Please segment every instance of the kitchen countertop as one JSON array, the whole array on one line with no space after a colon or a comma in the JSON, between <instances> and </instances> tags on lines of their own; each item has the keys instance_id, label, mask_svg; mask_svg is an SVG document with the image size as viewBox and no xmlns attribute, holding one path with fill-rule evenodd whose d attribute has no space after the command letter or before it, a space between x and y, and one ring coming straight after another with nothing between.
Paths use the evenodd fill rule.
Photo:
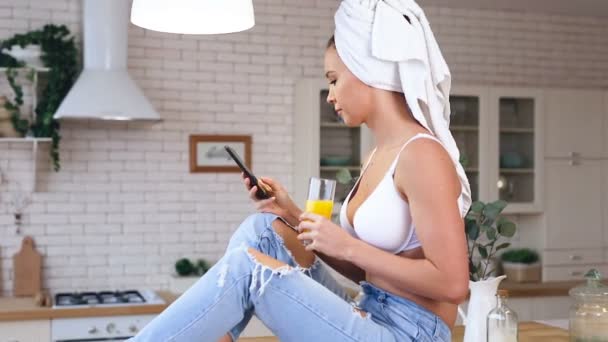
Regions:
<instances>
[{"instance_id":1,"label":"kitchen countertop","mask_svg":"<svg viewBox=\"0 0 608 342\"><path fill-rule=\"evenodd\" d=\"M0 321L13 321L34 320L79 317L144 314L156 314L161 312L179 296L165 291L156 292L165 300L167 304L118 307L100 307L65 309L58 309L38 307L34 304L34 299L28 297L24 298L0 297ZM541 342L545 341L557 342L570 340L566 330L535 322L520 322L519 342ZM555 283L542 289L538 283L536 288L531 284L517 288L514 293L520 294L545 295L563 295L563 289L570 288L579 283ZM456 326L453 330L452 342L460 342L463 340L464 326ZM278 342L276 337L242 338L238 341L247 342ZM510 284L506 284L508 289Z\"/></svg>"},{"instance_id":2,"label":"kitchen countertop","mask_svg":"<svg viewBox=\"0 0 608 342\"><path fill-rule=\"evenodd\" d=\"M168 292L162 291L156 292L165 300L166 304L141 305L125 306L103 307L69 308L60 308L42 307L36 306L33 297L0 297L0 321L12 321L35 320L81 317L104 316L133 315L158 314L164 310L171 302L175 300L176 296Z\"/></svg>"},{"instance_id":3,"label":"kitchen countertop","mask_svg":"<svg viewBox=\"0 0 608 342\"><path fill-rule=\"evenodd\" d=\"M584 283L584 281L565 281L555 282L533 283L516 283L505 280L500 283L499 288L509 290L509 297L533 297L556 296L569 296L568 291L572 288Z\"/></svg>"},{"instance_id":4,"label":"kitchen countertop","mask_svg":"<svg viewBox=\"0 0 608 342\"><path fill-rule=\"evenodd\" d=\"M58 309L36 306L32 297L14 298L16 297L0 297L0 321L13 321L81 317L123 315L148 314L156 314L161 312L178 296L167 291L158 291L158 293L166 302L166 304L133 306L123 307L102 307L74 308L68 309L64 308ZM500 288L509 290L509 294L511 298L523 297L562 296L568 296L568 291L573 287L583 283L579 281L551 282L543 283L517 283L504 281L500 283Z\"/></svg>"},{"instance_id":5,"label":"kitchen countertop","mask_svg":"<svg viewBox=\"0 0 608 342\"><path fill-rule=\"evenodd\" d=\"M521 322L519 325L519 331L518 342L569 342L569 335L566 330L534 322ZM242 338L237 341L241 342L279 342L278 338L274 337L259 337L257 338ZM463 342L464 327L462 326L456 326L452 331L452 342Z\"/></svg>"}]
</instances>

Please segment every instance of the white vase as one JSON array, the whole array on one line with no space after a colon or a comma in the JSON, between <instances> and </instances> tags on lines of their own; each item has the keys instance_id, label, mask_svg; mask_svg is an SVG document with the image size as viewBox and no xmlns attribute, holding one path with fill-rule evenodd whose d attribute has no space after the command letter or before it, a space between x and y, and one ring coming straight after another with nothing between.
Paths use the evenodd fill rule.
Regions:
<instances>
[{"instance_id":1,"label":"white vase","mask_svg":"<svg viewBox=\"0 0 608 342\"><path fill-rule=\"evenodd\" d=\"M470 297L466 316L459 306L458 310L462 318L465 326L465 330L463 342L483 342L487 340L487 315L496 305L496 295L499 283L507 277L504 275L480 281L469 281Z\"/></svg>"}]
</instances>

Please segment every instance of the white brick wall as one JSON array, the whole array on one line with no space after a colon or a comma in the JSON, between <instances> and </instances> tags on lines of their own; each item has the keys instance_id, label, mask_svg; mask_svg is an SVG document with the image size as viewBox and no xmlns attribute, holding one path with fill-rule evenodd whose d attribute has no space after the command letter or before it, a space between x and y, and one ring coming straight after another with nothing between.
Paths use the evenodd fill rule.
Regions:
<instances>
[{"instance_id":1,"label":"white brick wall","mask_svg":"<svg viewBox=\"0 0 608 342\"><path fill-rule=\"evenodd\" d=\"M39 177L39 189L26 213L22 234L33 234L39 250L44 254L44 286L55 291L69 289L141 287L163 288L177 258L184 256L215 259L220 256L232 231L251 210L236 174L188 174L188 134L253 134L253 168L259 174L271 175L292 188L293 155L291 156L294 84L299 77L322 77L322 52L333 26L332 16L339 1L255 0L257 26L249 32L209 37L162 34L130 26L129 69L165 120L161 123L87 122L63 122L61 150L62 172L54 173L43 163ZM453 73L454 82L539 86L608 87L608 26L605 19L507 12L436 8L426 10ZM12 290L12 255L19 249L21 236L15 235L9 203L10 192L16 189L16 181L28 184L31 153L25 144L5 144L0 145L0 168L8 181L0 185L0 292L9 295ZM49 21L68 25L80 38L81 0L1 0L0 5L0 39L40 26ZM4 78L0 77L0 87L6 87ZM41 160L48 161L44 148Z\"/></svg>"}]
</instances>

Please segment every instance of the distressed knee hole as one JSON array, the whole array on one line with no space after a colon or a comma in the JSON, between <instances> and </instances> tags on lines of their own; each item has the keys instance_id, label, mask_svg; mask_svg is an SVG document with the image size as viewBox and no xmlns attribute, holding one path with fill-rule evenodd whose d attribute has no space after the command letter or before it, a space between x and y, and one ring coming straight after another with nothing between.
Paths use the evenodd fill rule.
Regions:
<instances>
[{"instance_id":1,"label":"distressed knee hole","mask_svg":"<svg viewBox=\"0 0 608 342\"><path fill-rule=\"evenodd\" d=\"M302 244L297 238L297 232L290 228L280 217L272 222L272 227L276 236L280 243L284 246L286 251L301 269L305 270L312 267L317 259L314 253L306 250Z\"/></svg>"},{"instance_id":2,"label":"distressed knee hole","mask_svg":"<svg viewBox=\"0 0 608 342\"><path fill-rule=\"evenodd\" d=\"M292 268L288 265L265 254L258 251L258 250L248 247L247 250L248 252L257 262L274 270L278 270L278 269L287 267L288 269Z\"/></svg>"}]
</instances>

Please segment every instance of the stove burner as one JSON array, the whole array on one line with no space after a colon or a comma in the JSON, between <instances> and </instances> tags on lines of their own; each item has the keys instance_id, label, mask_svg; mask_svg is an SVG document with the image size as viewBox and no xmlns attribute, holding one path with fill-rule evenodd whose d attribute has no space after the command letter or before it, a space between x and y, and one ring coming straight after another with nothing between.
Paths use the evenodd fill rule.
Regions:
<instances>
[{"instance_id":1,"label":"stove burner","mask_svg":"<svg viewBox=\"0 0 608 342\"><path fill-rule=\"evenodd\" d=\"M59 293L55 295L55 302L56 306L96 305L119 304L137 304L146 302L143 296L137 290L129 290L127 291L111 291L87 292Z\"/></svg>"}]
</instances>

